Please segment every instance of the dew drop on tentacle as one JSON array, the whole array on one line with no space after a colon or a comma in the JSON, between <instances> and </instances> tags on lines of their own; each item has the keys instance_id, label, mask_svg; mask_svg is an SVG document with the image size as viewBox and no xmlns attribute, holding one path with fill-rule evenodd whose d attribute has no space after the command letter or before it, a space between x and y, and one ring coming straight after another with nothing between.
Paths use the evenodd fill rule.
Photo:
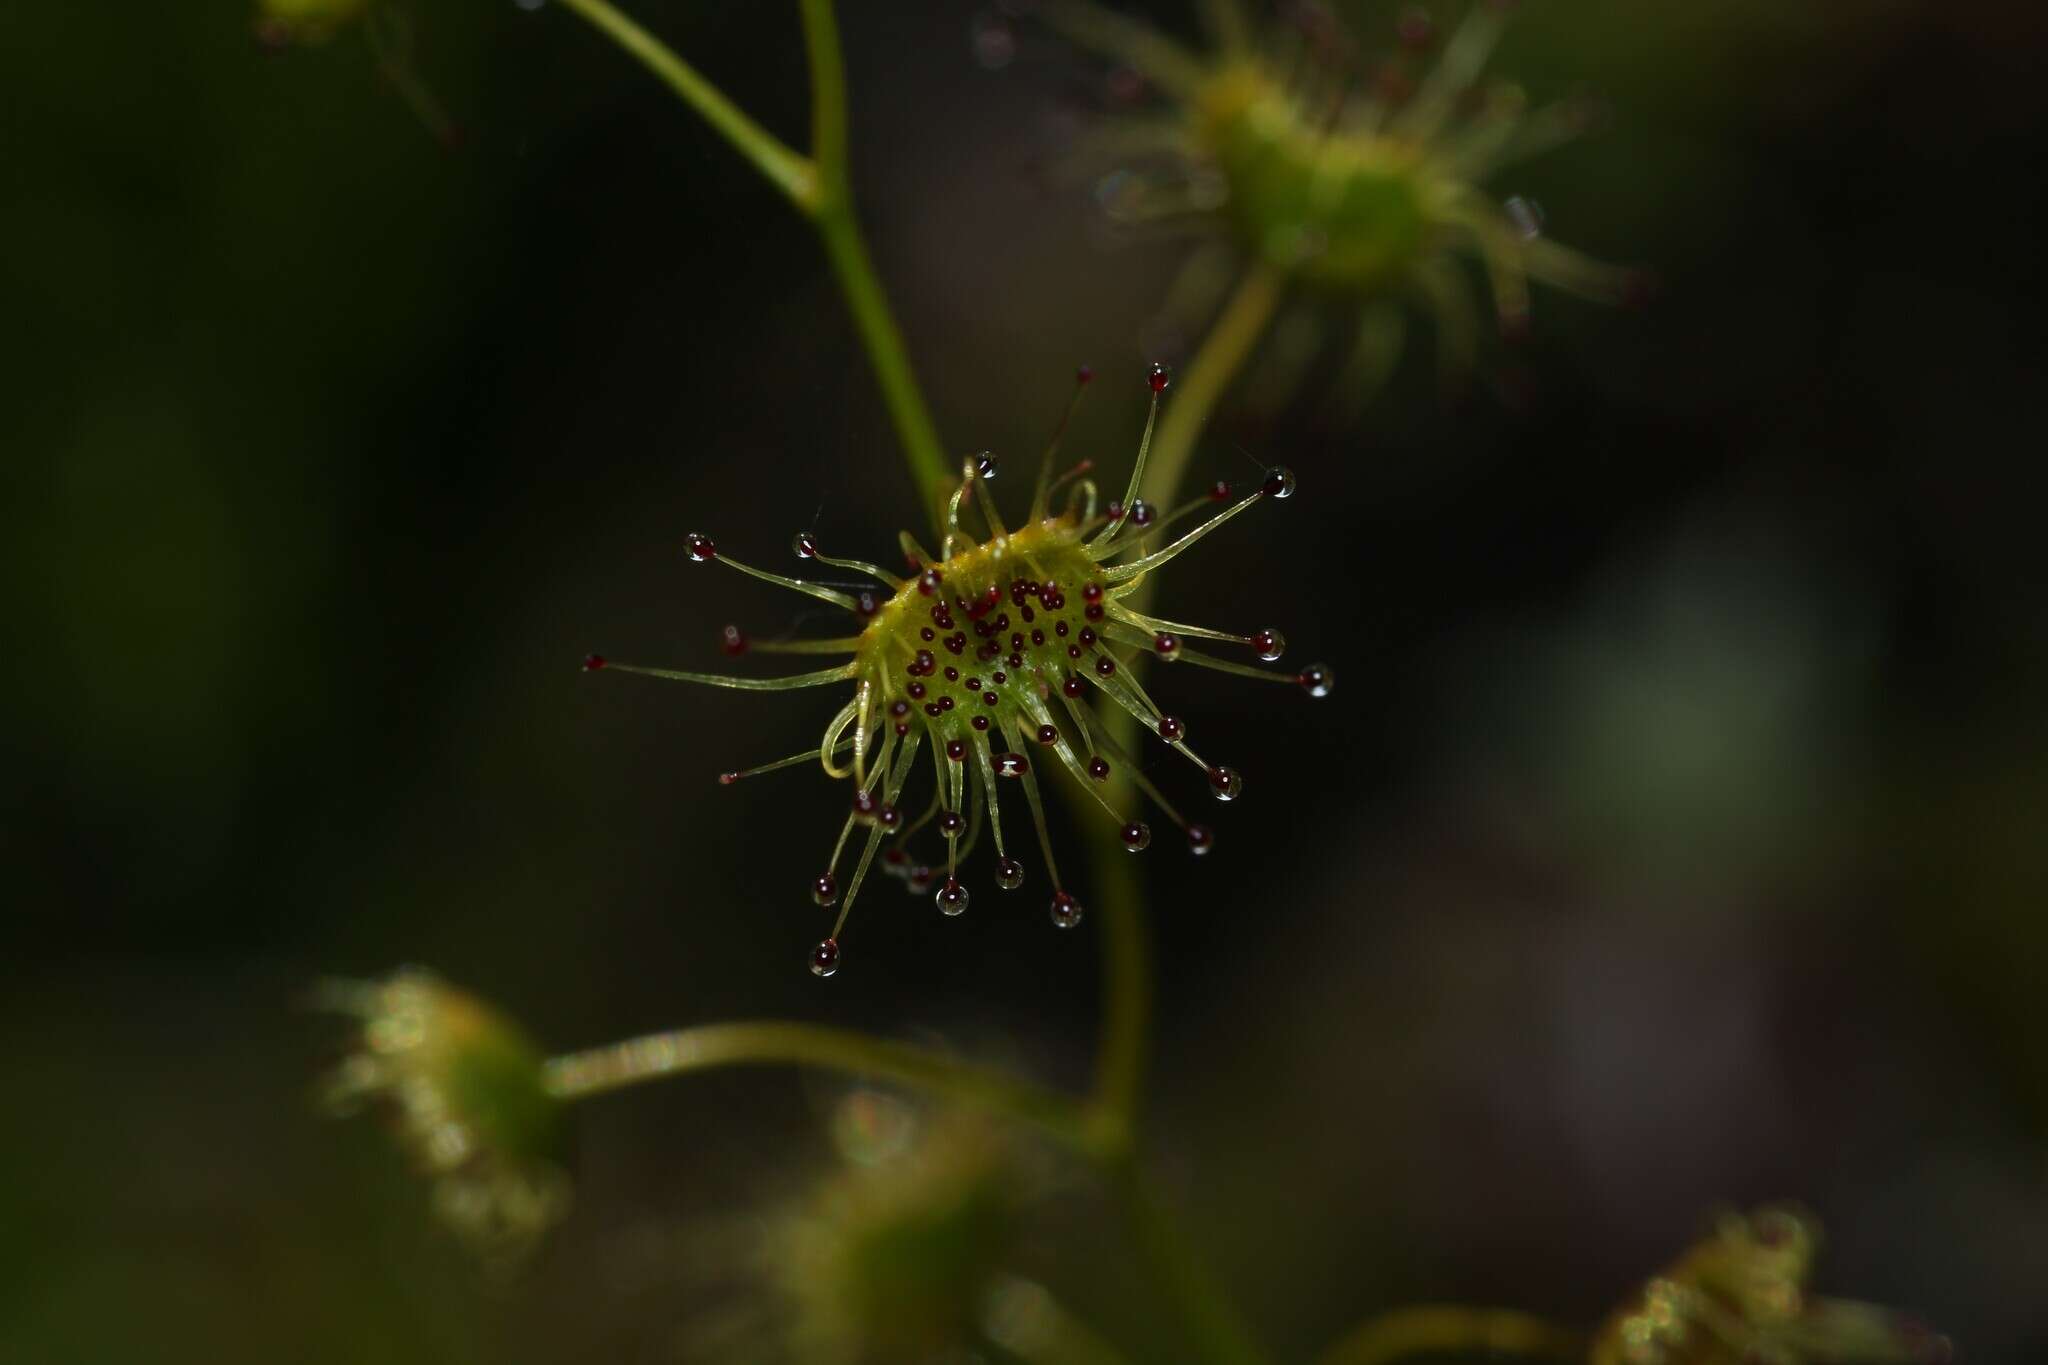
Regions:
<instances>
[{"instance_id":1,"label":"dew drop on tentacle","mask_svg":"<svg viewBox=\"0 0 2048 1365\"><path fill-rule=\"evenodd\" d=\"M708 562L717 556L714 542L708 537L694 532L685 536L684 543L689 558L694 562Z\"/></svg>"},{"instance_id":2,"label":"dew drop on tentacle","mask_svg":"<svg viewBox=\"0 0 2048 1365\"><path fill-rule=\"evenodd\" d=\"M749 643L748 637L737 625L727 624L720 631L720 649L730 657L740 657L746 653Z\"/></svg>"},{"instance_id":3,"label":"dew drop on tentacle","mask_svg":"<svg viewBox=\"0 0 2048 1365\"><path fill-rule=\"evenodd\" d=\"M1153 504L1142 499L1136 499L1129 510L1129 521L1135 526L1142 528L1150 525L1156 517L1156 508Z\"/></svg>"},{"instance_id":4,"label":"dew drop on tentacle","mask_svg":"<svg viewBox=\"0 0 2048 1365\"><path fill-rule=\"evenodd\" d=\"M1147 369L1147 383L1153 393L1158 394L1163 392L1169 385L1171 378L1171 369L1164 362L1153 362Z\"/></svg>"},{"instance_id":5,"label":"dew drop on tentacle","mask_svg":"<svg viewBox=\"0 0 2048 1365\"><path fill-rule=\"evenodd\" d=\"M942 836L950 840L958 837L965 827L965 821L958 811L946 810L938 818L938 828Z\"/></svg>"},{"instance_id":6,"label":"dew drop on tentacle","mask_svg":"<svg viewBox=\"0 0 2048 1365\"><path fill-rule=\"evenodd\" d=\"M956 762L963 761L968 747L964 740L952 739L945 741L944 750L947 759Z\"/></svg>"},{"instance_id":7,"label":"dew drop on tentacle","mask_svg":"<svg viewBox=\"0 0 2048 1365\"><path fill-rule=\"evenodd\" d=\"M813 559L819 556L819 548L814 535L808 531L797 534L793 539L792 548L797 557L801 559Z\"/></svg>"},{"instance_id":8,"label":"dew drop on tentacle","mask_svg":"<svg viewBox=\"0 0 2048 1365\"><path fill-rule=\"evenodd\" d=\"M998 462L991 453L983 452L973 458L976 477L984 482L991 481L996 477L998 470Z\"/></svg>"},{"instance_id":9,"label":"dew drop on tentacle","mask_svg":"<svg viewBox=\"0 0 2048 1365\"><path fill-rule=\"evenodd\" d=\"M1251 637L1250 644L1258 658L1266 662L1277 661L1284 653L1286 646L1286 639L1282 633L1270 628L1259 631Z\"/></svg>"},{"instance_id":10,"label":"dew drop on tentacle","mask_svg":"<svg viewBox=\"0 0 2048 1365\"><path fill-rule=\"evenodd\" d=\"M1274 465L1267 470L1261 485L1262 492L1269 497L1283 500L1292 496L1296 487L1296 480L1292 471L1284 466Z\"/></svg>"},{"instance_id":11,"label":"dew drop on tentacle","mask_svg":"<svg viewBox=\"0 0 2048 1365\"><path fill-rule=\"evenodd\" d=\"M1110 764L1104 759L1098 756L1091 759L1088 766L1089 775L1097 781L1106 780L1110 773Z\"/></svg>"},{"instance_id":12,"label":"dew drop on tentacle","mask_svg":"<svg viewBox=\"0 0 2048 1365\"><path fill-rule=\"evenodd\" d=\"M841 958L840 947L834 938L826 938L818 943L811 951L809 959L809 966L812 973L820 978L829 977L839 969Z\"/></svg>"},{"instance_id":13,"label":"dew drop on tentacle","mask_svg":"<svg viewBox=\"0 0 2048 1365\"><path fill-rule=\"evenodd\" d=\"M1051 746L1056 745L1060 737L1059 732L1056 727L1050 724L1046 724L1039 727L1036 734L1037 742L1044 746Z\"/></svg>"},{"instance_id":14,"label":"dew drop on tentacle","mask_svg":"<svg viewBox=\"0 0 2048 1365\"><path fill-rule=\"evenodd\" d=\"M1155 654L1163 660L1170 662L1176 661L1181 657L1182 643L1178 636L1170 632L1160 631L1155 634L1154 643Z\"/></svg>"},{"instance_id":15,"label":"dew drop on tentacle","mask_svg":"<svg viewBox=\"0 0 2048 1365\"><path fill-rule=\"evenodd\" d=\"M935 901L942 913L949 917L957 916L964 912L969 902L969 894L964 886L955 878L949 877L935 894Z\"/></svg>"},{"instance_id":16,"label":"dew drop on tentacle","mask_svg":"<svg viewBox=\"0 0 2048 1365\"><path fill-rule=\"evenodd\" d=\"M836 877L829 871L815 878L811 888L812 899L819 907L828 907L835 903L837 896L837 886Z\"/></svg>"},{"instance_id":17,"label":"dew drop on tentacle","mask_svg":"<svg viewBox=\"0 0 2048 1365\"><path fill-rule=\"evenodd\" d=\"M994 755L993 765L996 773L1000 777L1020 778L1029 771L1029 761L1023 753L1007 752Z\"/></svg>"},{"instance_id":18,"label":"dew drop on tentacle","mask_svg":"<svg viewBox=\"0 0 2048 1365\"><path fill-rule=\"evenodd\" d=\"M929 865L918 864L911 867L906 875L906 887L911 894L922 894L930 888L937 875L936 869Z\"/></svg>"},{"instance_id":19,"label":"dew drop on tentacle","mask_svg":"<svg viewBox=\"0 0 2048 1365\"><path fill-rule=\"evenodd\" d=\"M1207 774L1212 793L1217 800L1226 802L1236 799L1242 792L1242 777L1236 770L1222 766L1210 767Z\"/></svg>"},{"instance_id":20,"label":"dew drop on tentacle","mask_svg":"<svg viewBox=\"0 0 2048 1365\"><path fill-rule=\"evenodd\" d=\"M1178 718L1170 715L1162 715L1157 722L1157 731L1161 738L1168 743L1178 743L1185 737L1186 731L1184 722Z\"/></svg>"},{"instance_id":21,"label":"dew drop on tentacle","mask_svg":"<svg viewBox=\"0 0 2048 1365\"><path fill-rule=\"evenodd\" d=\"M1334 689L1334 672L1327 664L1317 663L1306 666L1297 676L1297 682L1311 698L1326 698Z\"/></svg>"},{"instance_id":22,"label":"dew drop on tentacle","mask_svg":"<svg viewBox=\"0 0 2048 1365\"><path fill-rule=\"evenodd\" d=\"M1140 852L1149 847L1152 837L1150 826L1141 821L1134 821L1125 825L1120 832L1120 837L1125 849L1133 853Z\"/></svg>"},{"instance_id":23,"label":"dew drop on tentacle","mask_svg":"<svg viewBox=\"0 0 2048 1365\"><path fill-rule=\"evenodd\" d=\"M1014 891L1020 888L1025 880L1025 869L1022 862L1006 856L999 859L995 866L995 881L1000 890Z\"/></svg>"},{"instance_id":24,"label":"dew drop on tentacle","mask_svg":"<svg viewBox=\"0 0 2048 1365\"><path fill-rule=\"evenodd\" d=\"M1214 833L1209 827L1197 824L1188 826L1186 832L1190 853L1196 856L1206 855L1214 846Z\"/></svg>"},{"instance_id":25,"label":"dew drop on tentacle","mask_svg":"<svg viewBox=\"0 0 2048 1365\"><path fill-rule=\"evenodd\" d=\"M609 661L601 654L591 653L584 657L582 664L582 671L598 671L604 669Z\"/></svg>"},{"instance_id":26,"label":"dew drop on tentacle","mask_svg":"<svg viewBox=\"0 0 2048 1365\"><path fill-rule=\"evenodd\" d=\"M899 809L893 805L885 802L879 808L876 814L876 821L881 828L887 831L894 831L900 827L902 820L902 815Z\"/></svg>"},{"instance_id":27,"label":"dew drop on tentacle","mask_svg":"<svg viewBox=\"0 0 2048 1365\"><path fill-rule=\"evenodd\" d=\"M1055 893L1050 905L1050 917L1056 928L1071 929L1080 924L1084 916L1084 909L1080 902L1070 893L1063 890Z\"/></svg>"}]
</instances>

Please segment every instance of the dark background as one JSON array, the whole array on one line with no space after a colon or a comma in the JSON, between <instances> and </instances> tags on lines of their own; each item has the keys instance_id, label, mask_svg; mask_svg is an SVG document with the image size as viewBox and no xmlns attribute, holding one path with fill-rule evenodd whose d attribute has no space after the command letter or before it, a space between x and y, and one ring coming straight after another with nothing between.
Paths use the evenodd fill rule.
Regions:
<instances>
[{"instance_id":1,"label":"dark background","mask_svg":"<svg viewBox=\"0 0 2048 1365\"><path fill-rule=\"evenodd\" d=\"M916 518L889 427L808 230L724 146L569 14L494 3L420 5L418 68L467 133L451 155L380 81L359 34L266 59L236 5L9 5L0 22L0 277L6 620L0 970L0 1358L33 1362L686 1359L691 1291L665 1251L801 1183L826 1157L815 1119L831 1087L782 1073L706 1076L582 1114L578 1212L512 1291L475 1275L373 1128L319 1122L306 1097L337 1030L295 1007L313 977L425 962L567 1048L671 1024L771 1014L946 1038L1078 1083L1094 1036L1097 940L982 892L958 923L884 885L857 912L842 973L823 985L801 969L819 923L801 888L828 845L843 797L802 770L724 792L714 774L800 748L836 705L579 675L584 651L710 668L725 621L776 629L790 609L773 590L683 562L684 531L778 567L793 529L878 559ZM1730 1203L1804 1199L1830 1229L1821 1287L1923 1313L1983 1362L2048 1352L2048 1041L2040 1005L2048 945L2048 618L2041 591L2043 22L2032 5L1556 2L1526 8L1496 64L1542 94L1592 88L1612 110L1604 129L1494 186L1536 198L1559 239L1663 273L1654 307L1619 314L1540 294L1533 337L1448 410L1436 402L1425 344L1362 426L1334 424L1308 395L1271 417L1227 407L1194 474L1242 476L1245 451L1297 468L1302 494L1242 518L1166 580L1166 614L1284 630L1343 679L1328 703L1175 672L1158 687L1248 783L1200 875L1169 839L1147 857L1161 946L1154 1145L1195 1233L1271 1341L1298 1357L1374 1309L1420 1297L1506 1304L1589 1325ZM1099 96L1097 72L1032 31L1000 72L974 60L970 6L847 6L858 186L872 241L948 444L1033 461L1081 360L1101 371L1073 445L1119 468L1142 420L1141 364L1176 344L1145 330L1185 243L1113 240L1054 163ZM643 16L774 129L802 137L804 58L791 7L647 3ZM1113 1240L1061 1251L1072 1297L1132 1346L1155 1317Z\"/></svg>"}]
</instances>

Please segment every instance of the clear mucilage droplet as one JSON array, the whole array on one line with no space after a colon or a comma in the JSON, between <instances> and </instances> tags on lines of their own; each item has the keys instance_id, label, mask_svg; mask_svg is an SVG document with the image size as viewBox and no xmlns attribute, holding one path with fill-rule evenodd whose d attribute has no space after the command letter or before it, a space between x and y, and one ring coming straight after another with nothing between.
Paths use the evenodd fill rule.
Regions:
<instances>
[{"instance_id":1,"label":"clear mucilage droplet","mask_svg":"<svg viewBox=\"0 0 2048 1365\"><path fill-rule=\"evenodd\" d=\"M935 894L935 901L942 913L949 917L958 916L966 910L970 899L966 888L955 878L949 877Z\"/></svg>"},{"instance_id":2,"label":"clear mucilage droplet","mask_svg":"<svg viewBox=\"0 0 2048 1365\"><path fill-rule=\"evenodd\" d=\"M1237 799L1241 795L1243 783L1241 775L1235 770L1227 767L1218 766L1209 769L1208 776L1212 793L1217 800L1227 802Z\"/></svg>"},{"instance_id":3,"label":"clear mucilage droplet","mask_svg":"<svg viewBox=\"0 0 2048 1365\"><path fill-rule=\"evenodd\" d=\"M1070 893L1061 890L1054 895L1050 907L1050 917L1056 928L1071 929L1079 925L1084 917L1084 909L1080 902Z\"/></svg>"}]
</instances>

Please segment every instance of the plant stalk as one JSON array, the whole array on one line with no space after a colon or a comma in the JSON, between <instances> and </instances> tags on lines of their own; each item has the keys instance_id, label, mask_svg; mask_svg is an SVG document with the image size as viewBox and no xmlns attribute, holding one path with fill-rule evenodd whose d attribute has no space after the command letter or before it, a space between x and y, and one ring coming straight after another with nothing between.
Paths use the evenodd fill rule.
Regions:
<instances>
[{"instance_id":1,"label":"plant stalk","mask_svg":"<svg viewBox=\"0 0 2048 1365\"><path fill-rule=\"evenodd\" d=\"M886 296L880 284L855 216L849 173L847 98L838 29L830 0L802 0L801 11L808 52L812 101L812 155L800 155L758 124L665 43L606 0L563 0L564 4L662 80L810 220L819 233L897 433L905 462L935 528L942 524L943 509L955 479Z\"/></svg>"},{"instance_id":2,"label":"plant stalk","mask_svg":"<svg viewBox=\"0 0 2048 1365\"><path fill-rule=\"evenodd\" d=\"M952 1102L978 1107L1031 1124L1094 1161L1104 1158L1105 1142L1084 1106L1076 1099L1024 1079L956 1059L930 1049L878 1039L850 1031L780 1020L706 1024L658 1033L550 1059L544 1070L547 1091L562 1101L577 1101L633 1086L710 1070L743 1066L790 1065L834 1071L900 1084Z\"/></svg>"},{"instance_id":3,"label":"plant stalk","mask_svg":"<svg viewBox=\"0 0 2048 1365\"><path fill-rule=\"evenodd\" d=\"M1540 1318L1511 1310L1479 1308L1456 1305L1418 1305L1389 1312L1368 1321L1340 1339L1320 1356L1318 1365L1379 1365L1417 1355L1515 1356L1563 1361L1581 1360L1585 1344L1579 1335Z\"/></svg>"}]
</instances>

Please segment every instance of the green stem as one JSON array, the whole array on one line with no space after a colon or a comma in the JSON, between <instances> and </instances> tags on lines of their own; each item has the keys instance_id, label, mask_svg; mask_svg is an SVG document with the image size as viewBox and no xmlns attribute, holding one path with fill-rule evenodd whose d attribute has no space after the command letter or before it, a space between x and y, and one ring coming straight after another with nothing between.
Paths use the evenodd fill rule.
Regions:
<instances>
[{"instance_id":1,"label":"green stem","mask_svg":"<svg viewBox=\"0 0 2048 1365\"><path fill-rule=\"evenodd\" d=\"M1320 1365L1385 1365L1391 1361L1422 1354L1508 1355L1569 1361L1581 1359L1585 1345L1579 1335L1537 1317L1511 1310L1474 1308L1456 1305L1422 1305L1395 1310L1370 1320L1342 1338L1320 1357Z\"/></svg>"},{"instance_id":2,"label":"green stem","mask_svg":"<svg viewBox=\"0 0 2048 1365\"><path fill-rule=\"evenodd\" d=\"M562 0L565 5L611 39L665 83L766 177L817 228L881 390L912 477L936 529L955 478L855 217L849 174L847 98L838 30L830 0L802 0L801 13L807 42L812 98L812 156L801 156L760 126L668 46L606 0Z\"/></svg>"},{"instance_id":3,"label":"green stem","mask_svg":"<svg viewBox=\"0 0 2048 1365\"><path fill-rule=\"evenodd\" d=\"M1125 1160L1116 1168L1114 1185L1133 1233L1159 1281L1159 1287L1180 1310L1192 1341L1214 1365L1270 1365L1270 1358L1252 1337L1208 1267L1192 1249L1186 1235L1150 1187L1135 1160Z\"/></svg>"},{"instance_id":4,"label":"green stem","mask_svg":"<svg viewBox=\"0 0 2048 1365\"><path fill-rule=\"evenodd\" d=\"M664 1032L550 1059L545 1065L545 1085L554 1097L571 1102L640 1084L715 1069L740 1066L791 1065L843 1072L911 1087L950 1101L979 1107L1035 1125L1094 1161L1104 1159L1105 1141L1083 1105L1071 1097L1012 1075L958 1060L929 1049L881 1040L845 1030L781 1021L753 1021L702 1025Z\"/></svg>"},{"instance_id":5,"label":"green stem","mask_svg":"<svg viewBox=\"0 0 2048 1365\"><path fill-rule=\"evenodd\" d=\"M843 60L832 0L801 0L800 8L807 45L813 105L813 151L817 172L818 195L813 216L897 431L910 472L936 529L943 529L944 506L958 477L944 452L886 295L876 274L854 212L849 172L848 109Z\"/></svg>"},{"instance_id":6,"label":"green stem","mask_svg":"<svg viewBox=\"0 0 2048 1365\"><path fill-rule=\"evenodd\" d=\"M751 163L802 212L813 215L818 196L816 166L760 126L668 46L605 0L563 0L564 5L602 32L664 82Z\"/></svg>"}]
</instances>

